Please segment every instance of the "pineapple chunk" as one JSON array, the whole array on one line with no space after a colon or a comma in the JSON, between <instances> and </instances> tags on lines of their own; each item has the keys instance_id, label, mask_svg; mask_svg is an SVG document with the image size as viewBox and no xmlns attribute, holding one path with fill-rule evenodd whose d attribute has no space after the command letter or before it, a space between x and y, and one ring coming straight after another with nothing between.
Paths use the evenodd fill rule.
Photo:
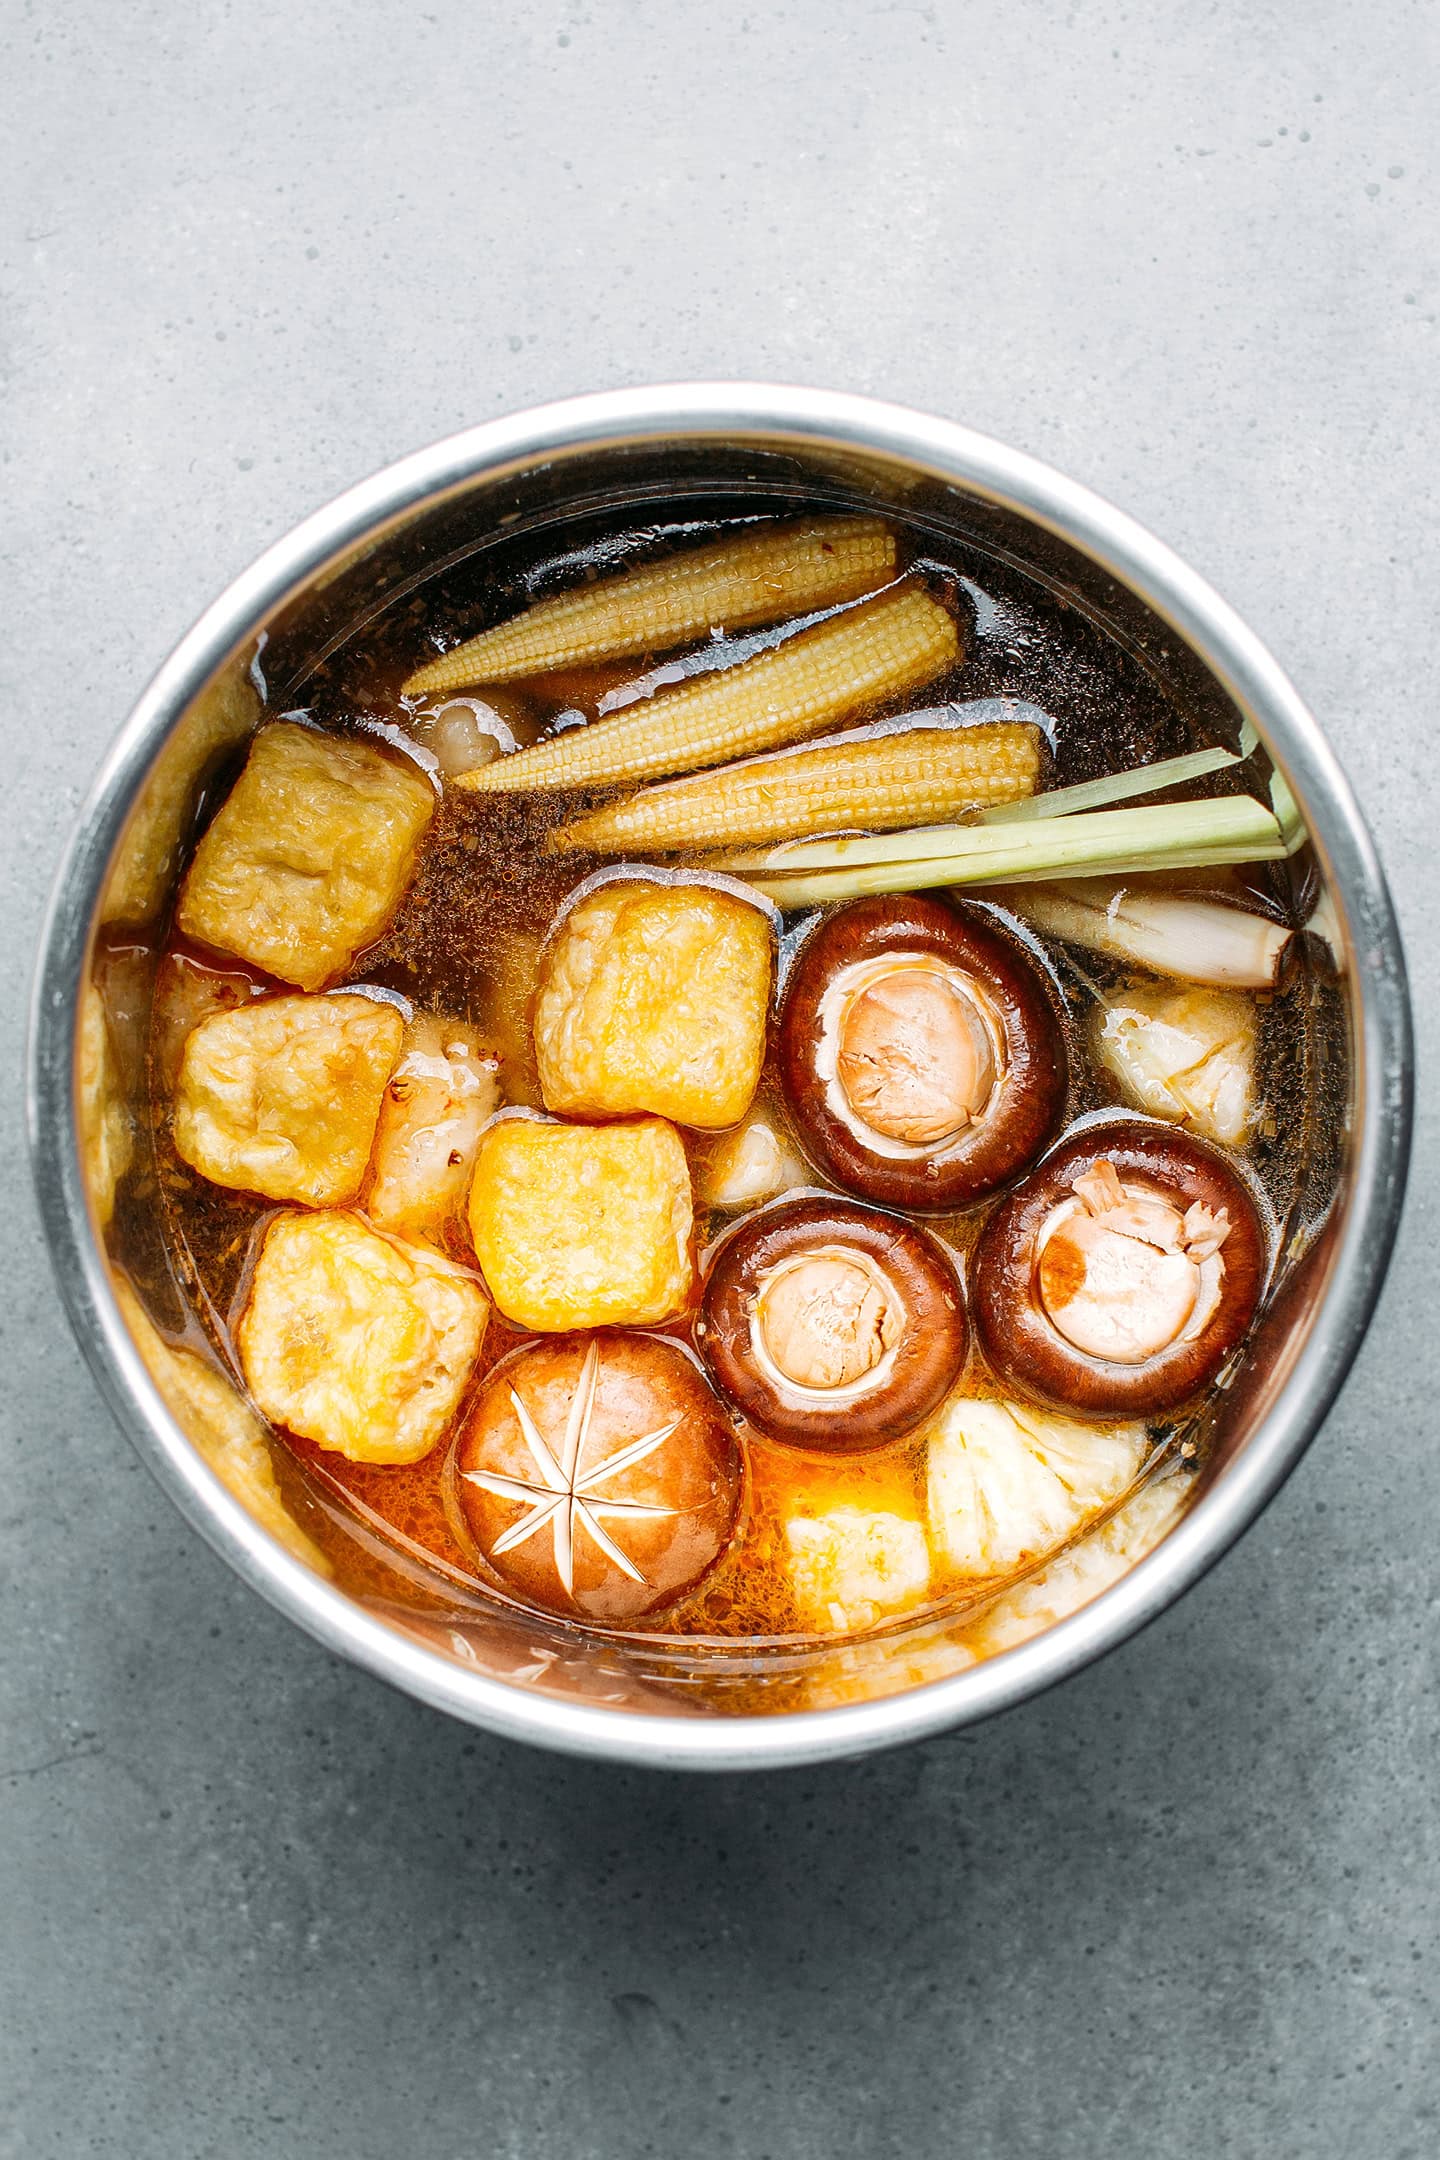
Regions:
<instances>
[{"instance_id":1,"label":"pineapple chunk","mask_svg":"<svg viewBox=\"0 0 1440 2160\"><path fill-rule=\"evenodd\" d=\"M1256 1009L1252 999L1240 992L1156 984L1108 993L1096 1014L1096 1052L1134 1106L1186 1126L1213 1140L1236 1146L1248 1139L1257 1114L1255 1077Z\"/></svg>"},{"instance_id":2,"label":"pineapple chunk","mask_svg":"<svg viewBox=\"0 0 1440 2160\"><path fill-rule=\"evenodd\" d=\"M312 991L346 971L357 952L378 937L409 883L416 848L434 813L436 796L426 776L403 758L364 741L326 736L293 723L277 721L257 734L240 777L201 840L181 889L177 919L183 934L237 955L281 980Z\"/></svg>"},{"instance_id":3,"label":"pineapple chunk","mask_svg":"<svg viewBox=\"0 0 1440 2160\"><path fill-rule=\"evenodd\" d=\"M755 1094L764 1053L774 943L769 919L758 906L716 886L628 881L603 883L569 912L543 962L534 1037L545 1107L574 1116L605 1116L647 1111L687 1126L718 1131L743 1119Z\"/></svg>"},{"instance_id":4,"label":"pineapple chunk","mask_svg":"<svg viewBox=\"0 0 1440 2160\"><path fill-rule=\"evenodd\" d=\"M473 1277L438 1254L386 1237L349 1212L293 1213L277 1216L267 1231L238 1335L242 1369L258 1407L275 1423L353 1461L400 1465L421 1460L437 1443L456 1408L480 1349L490 1306Z\"/></svg>"},{"instance_id":5,"label":"pineapple chunk","mask_svg":"<svg viewBox=\"0 0 1440 2160\"><path fill-rule=\"evenodd\" d=\"M995 1655L1054 1625L1099 1596L1153 1550L1177 1520L1185 1495L1185 1483L1172 1477L1152 1480L1092 1534L1056 1558L1049 1566L1003 1594L966 1633L967 1642L982 1656Z\"/></svg>"},{"instance_id":6,"label":"pineapple chunk","mask_svg":"<svg viewBox=\"0 0 1440 2160\"><path fill-rule=\"evenodd\" d=\"M173 1120L175 1146L185 1161L216 1184L316 1206L340 1206L356 1198L364 1177L387 1080L401 1047L405 1024L393 1007L359 995L276 997L211 1016L189 1035L183 1055Z\"/></svg>"},{"instance_id":7,"label":"pineapple chunk","mask_svg":"<svg viewBox=\"0 0 1440 2160\"><path fill-rule=\"evenodd\" d=\"M930 1585L930 1561L924 1528L917 1518L840 1504L821 1515L791 1517L785 1525L792 1591L803 1622L818 1632L854 1632L921 1601Z\"/></svg>"},{"instance_id":8,"label":"pineapple chunk","mask_svg":"<svg viewBox=\"0 0 1440 2160\"><path fill-rule=\"evenodd\" d=\"M1145 1429L1141 1424L1088 1425L1022 1404L952 1395L935 1415L928 1432L927 1502L931 1536L940 1557L961 1576L981 1577L1004 1573L1040 1556L1073 1535L1089 1517L1121 1495L1137 1473L1145 1453Z\"/></svg>"},{"instance_id":9,"label":"pineapple chunk","mask_svg":"<svg viewBox=\"0 0 1440 2160\"><path fill-rule=\"evenodd\" d=\"M470 1200L472 1244L500 1312L518 1326L544 1332L605 1325L646 1325L662 1321L685 1309L693 1288L691 1186L684 1148L673 1126L655 1118L607 1127L559 1124L528 1115L500 1117L481 1136Z\"/></svg>"}]
</instances>

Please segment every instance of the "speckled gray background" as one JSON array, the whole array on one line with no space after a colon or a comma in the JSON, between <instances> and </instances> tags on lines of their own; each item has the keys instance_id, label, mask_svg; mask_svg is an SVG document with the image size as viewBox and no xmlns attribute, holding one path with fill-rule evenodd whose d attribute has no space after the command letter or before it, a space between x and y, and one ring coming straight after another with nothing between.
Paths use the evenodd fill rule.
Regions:
<instances>
[{"instance_id":1,"label":"speckled gray background","mask_svg":"<svg viewBox=\"0 0 1440 2160\"><path fill-rule=\"evenodd\" d=\"M0 2154L430 2160L745 2156L743 2160L1248 2155L1417 2160L1440 2146L1436 1612L1435 1134L1423 1091L1417 1175L1392 1285L1352 1383L1307 1463L1249 1541L1183 1607L1099 1669L989 1728L850 1769L711 1782L622 1774L492 1745L341 1667L241 1590L161 1500L102 1411L57 1310L13 1124L5 1157L0 1965ZM79 793L136 689L213 592L301 513L390 457L466 422L570 390L689 375L747 374L875 391L961 418L1055 461L1154 525L1248 613L1324 717L1374 820L1408 929L1424 1055L1435 1041L1437 324L1436 112L1440 18L1423 0L965 4L539 5L7 3L0 14L6 299L0 682L4 1020L14 1062L42 892Z\"/></svg>"}]
</instances>

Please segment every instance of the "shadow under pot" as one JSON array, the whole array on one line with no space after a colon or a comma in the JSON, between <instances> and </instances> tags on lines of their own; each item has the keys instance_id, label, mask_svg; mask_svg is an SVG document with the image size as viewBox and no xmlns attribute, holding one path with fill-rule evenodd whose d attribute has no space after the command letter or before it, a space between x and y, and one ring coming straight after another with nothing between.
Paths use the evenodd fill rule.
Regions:
<instances>
[{"instance_id":1,"label":"shadow under pot","mask_svg":"<svg viewBox=\"0 0 1440 2160\"><path fill-rule=\"evenodd\" d=\"M1000 1204L984 1228L971 1265L971 1296L976 1330L990 1363L1007 1382L1065 1408L1102 1415L1151 1415L1173 1410L1209 1383L1245 1334L1257 1306L1267 1265L1267 1238L1245 1178L1216 1151L1175 1129L1119 1121L1085 1129L1065 1142Z\"/></svg>"},{"instance_id":2,"label":"shadow under pot","mask_svg":"<svg viewBox=\"0 0 1440 2160\"><path fill-rule=\"evenodd\" d=\"M779 1022L778 1062L797 1137L816 1166L843 1188L883 1205L936 1214L961 1208L1014 1177L1036 1156L1058 1127L1066 1095L1067 1063L1062 1029L1042 978L1019 945L971 913L908 894L861 900L829 916L801 948L786 986Z\"/></svg>"},{"instance_id":3,"label":"shadow under pot","mask_svg":"<svg viewBox=\"0 0 1440 2160\"><path fill-rule=\"evenodd\" d=\"M969 1336L960 1284L945 1246L917 1226L825 1195L778 1202L753 1214L721 1242L709 1267L694 1339L717 1385L762 1434L794 1446L832 1453L859 1452L888 1445L914 1429L943 1399L964 1364Z\"/></svg>"}]
</instances>

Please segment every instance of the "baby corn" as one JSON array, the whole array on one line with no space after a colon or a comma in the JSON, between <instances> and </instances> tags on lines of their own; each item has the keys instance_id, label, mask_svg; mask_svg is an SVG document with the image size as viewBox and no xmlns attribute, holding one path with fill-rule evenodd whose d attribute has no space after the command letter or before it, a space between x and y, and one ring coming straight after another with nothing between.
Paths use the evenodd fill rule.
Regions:
<instances>
[{"instance_id":1,"label":"baby corn","mask_svg":"<svg viewBox=\"0 0 1440 2160\"><path fill-rule=\"evenodd\" d=\"M669 649L721 625L730 630L756 627L860 597L893 577L897 558L894 534L874 518L831 518L775 526L736 536L541 600L516 618L490 629L416 671L403 686L405 696L443 694L463 686L507 680L536 673Z\"/></svg>"},{"instance_id":2,"label":"baby corn","mask_svg":"<svg viewBox=\"0 0 1440 2160\"><path fill-rule=\"evenodd\" d=\"M643 703L457 777L455 784L479 792L600 786L717 765L799 739L835 721L918 689L949 669L959 657L959 636L953 617L922 589L901 586L852 611L838 614L724 672L693 678Z\"/></svg>"},{"instance_id":3,"label":"baby corn","mask_svg":"<svg viewBox=\"0 0 1440 2160\"><path fill-rule=\"evenodd\" d=\"M995 723L956 729L919 728L839 740L763 757L690 779L640 791L627 800L581 819L551 837L551 848L623 853L698 849L757 843L847 828L890 829L1028 795L1035 789L1040 756L1038 732L1024 723Z\"/></svg>"}]
</instances>

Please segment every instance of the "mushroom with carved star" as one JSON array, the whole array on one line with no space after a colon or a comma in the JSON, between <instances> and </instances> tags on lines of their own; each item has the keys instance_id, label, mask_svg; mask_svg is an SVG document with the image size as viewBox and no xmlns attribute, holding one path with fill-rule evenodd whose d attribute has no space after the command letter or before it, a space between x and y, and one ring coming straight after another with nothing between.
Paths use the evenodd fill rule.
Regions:
<instances>
[{"instance_id":1,"label":"mushroom with carved star","mask_svg":"<svg viewBox=\"0 0 1440 2160\"><path fill-rule=\"evenodd\" d=\"M1213 1379L1248 1327L1263 1287L1268 1249L1259 1211L1246 1180L1217 1150L1184 1133L1149 1124L1109 1121L1084 1127L1060 1146L994 1211L978 1243L971 1276L972 1306L979 1337L992 1366L1010 1383L1057 1405L1096 1414L1151 1415L1173 1410Z\"/></svg>"},{"instance_id":2,"label":"mushroom with carved star","mask_svg":"<svg viewBox=\"0 0 1440 2160\"><path fill-rule=\"evenodd\" d=\"M780 1201L749 1216L718 1245L709 1268L694 1338L718 1386L763 1434L797 1446L841 1453L877 1448L904 1436L939 1404L965 1361L968 1337L960 1282L946 1249L926 1231L895 1217L824 1195Z\"/></svg>"},{"instance_id":3,"label":"mushroom with carved star","mask_svg":"<svg viewBox=\"0 0 1440 2160\"><path fill-rule=\"evenodd\" d=\"M1039 970L1020 946L977 912L914 895L864 899L832 913L804 943L787 981L779 1023L778 1060L798 1139L819 1170L842 1187L878 1204L930 1213L961 1208L1020 1172L1054 1133L1064 1105L1068 1071L1063 1034Z\"/></svg>"},{"instance_id":4,"label":"mushroom with carved star","mask_svg":"<svg viewBox=\"0 0 1440 2160\"><path fill-rule=\"evenodd\" d=\"M739 1447L724 1412L691 1357L673 1340L631 1332L567 1334L517 1350L491 1370L466 1419L454 1454L455 1490L461 1512L481 1557L517 1595L550 1612L622 1626L671 1605L698 1585L724 1549L737 1516L742 1484Z\"/></svg>"}]
</instances>

